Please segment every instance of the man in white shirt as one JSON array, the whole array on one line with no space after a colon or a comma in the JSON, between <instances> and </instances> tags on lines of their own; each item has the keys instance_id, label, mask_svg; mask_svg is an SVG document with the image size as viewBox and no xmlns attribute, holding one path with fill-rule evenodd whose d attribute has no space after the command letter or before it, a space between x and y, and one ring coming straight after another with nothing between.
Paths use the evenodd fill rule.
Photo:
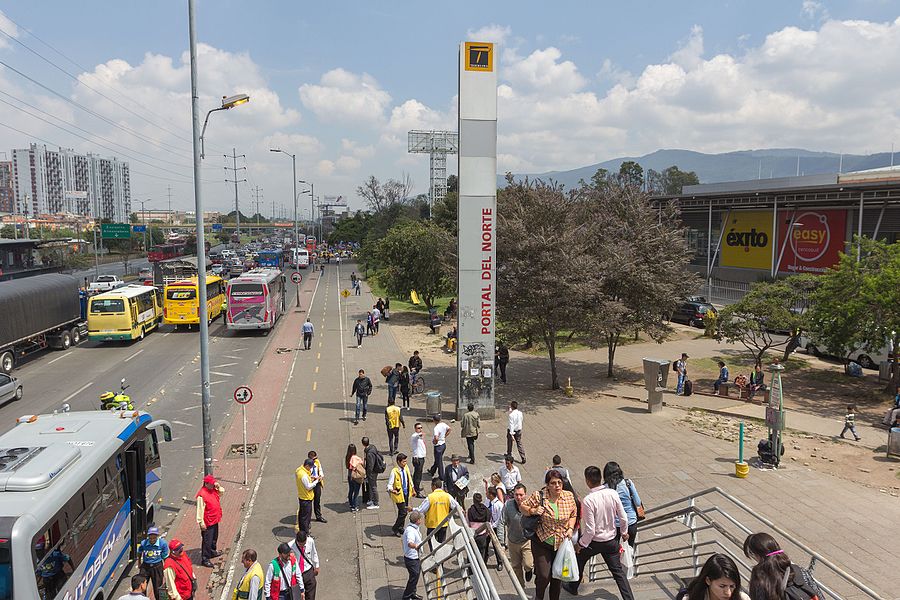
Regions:
<instances>
[{"instance_id":1,"label":"man in white shirt","mask_svg":"<svg viewBox=\"0 0 900 600\"><path fill-rule=\"evenodd\" d=\"M446 438L450 431L450 426L442 421L440 415L435 415L433 418L434 423L433 436L432 442L434 447L434 463L429 470L429 475L433 477L437 471L439 479L443 480L445 475L443 460L443 456L446 449Z\"/></svg>"},{"instance_id":2,"label":"man in white shirt","mask_svg":"<svg viewBox=\"0 0 900 600\"><path fill-rule=\"evenodd\" d=\"M525 450L522 440L523 414L518 408L518 402L512 401L509 406L507 437L507 455L511 455L513 442L514 440L522 463L523 465L526 461Z\"/></svg>"},{"instance_id":3,"label":"man in white shirt","mask_svg":"<svg viewBox=\"0 0 900 600\"><path fill-rule=\"evenodd\" d=\"M300 530L289 544L291 551L294 556L301 571L306 600L315 600L317 583L316 579L320 569L320 564L314 539L305 532Z\"/></svg>"},{"instance_id":4,"label":"man in white shirt","mask_svg":"<svg viewBox=\"0 0 900 600\"><path fill-rule=\"evenodd\" d=\"M147 577L138 574L133 576L131 579L131 589L130 593L120 596L117 600L149 600L149 598L145 595L147 587Z\"/></svg>"},{"instance_id":5,"label":"man in white shirt","mask_svg":"<svg viewBox=\"0 0 900 600\"><path fill-rule=\"evenodd\" d=\"M622 600L635 600L620 559L620 542L628 542L628 518L617 491L601 484L603 477L599 467L589 466L584 470L585 482L590 491L582 500L580 531L578 540L575 546L579 571L583 576L583 570L590 559L600 553L617 585ZM572 595L577 595L579 582L563 583L562 587Z\"/></svg>"},{"instance_id":6,"label":"man in white shirt","mask_svg":"<svg viewBox=\"0 0 900 600\"><path fill-rule=\"evenodd\" d=\"M299 600L303 600L303 587L298 564L287 543L280 543L277 549L278 556L270 562L267 568L263 590L265 598L273 600L293 600L291 586L296 585L300 588L301 595Z\"/></svg>"},{"instance_id":7,"label":"man in white shirt","mask_svg":"<svg viewBox=\"0 0 900 600\"><path fill-rule=\"evenodd\" d=\"M417 498L425 498L421 487L421 483L426 457L426 445L424 441L423 423L416 422L414 426L414 431L411 436L410 441L412 462L413 464L413 481L415 493Z\"/></svg>"},{"instance_id":8,"label":"man in white shirt","mask_svg":"<svg viewBox=\"0 0 900 600\"><path fill-rule=\"evenodd\" d=\"M409 513L409 521L402 535L402 543L404 559L404 563L408 572L408 580L402 596L402 600L421 600L421 596L416 594L416 590L421 570L418 549L422 542L422 538L419 529L419 523L421 519L421 513L415 510Z\"/></svg>"},{"instance_id":9,"label":"man in white shirt","mask_svg":"<svg viewBox=\"0 0 900 600\"><path fill-rule=\"evenodd\" d=\"M511 493L510 491L514 489L515 485L522 481L519 469L514 465L514 461L511 453L504 456L505 465L500 468L498 473L501 477L501 481L507 494Z\"/></svg>"}]
</instances>

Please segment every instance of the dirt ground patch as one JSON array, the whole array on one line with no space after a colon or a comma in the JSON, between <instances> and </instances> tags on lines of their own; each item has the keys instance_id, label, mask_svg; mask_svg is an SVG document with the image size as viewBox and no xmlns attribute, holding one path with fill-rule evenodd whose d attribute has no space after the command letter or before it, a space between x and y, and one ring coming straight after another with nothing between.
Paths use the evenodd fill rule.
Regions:
<instances>
[{"instance_id":1,"label":"dirt ground patch","mask_svg":"<svg viewBox=\"0 0 900 600\"><path fill-rule=\"evenodd\" d=\"M446 334L455 324L455 322L446 322L442 325L440 334L431 334L426 315L409 311L391 311L390 330L401 349L410 354L415 350L419 350L425 369L431 364L456 365L456 356L445 350Z\"/></svg>"},{"instance_id":2,"label":"dirt ground patch","mask_svg":"<svg viewBox=\"0 0 900 600\"><path fill-rule=\"evenodd\" d=\"M784 440L785 452L780 469L811 469L872 488L896 497L900 494L900 459L886 459L884 449L872 450L828 437L809 434L792 430L786 430ZM734 443L736 455L739 436L739 419L693 409L675 422L700 434ZM745 419L745 435L744 460L754 466L756 454L756 444L767 436L766 426L758 421Z\"/></svg>"}]
</instances>

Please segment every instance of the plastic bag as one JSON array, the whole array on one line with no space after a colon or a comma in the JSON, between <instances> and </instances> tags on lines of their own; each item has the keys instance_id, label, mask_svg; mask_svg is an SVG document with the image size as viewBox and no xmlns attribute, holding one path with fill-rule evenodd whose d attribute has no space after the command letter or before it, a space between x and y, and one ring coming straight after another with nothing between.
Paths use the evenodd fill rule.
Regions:
<instances>
[{"instance_id":1,"label":"plastic bag","mask_svg":"<svg viewBox=\"0 0 900 600\"><path fill-rule=\"evenodd\" d=\"M630 544L626 543L622 544L621 559L622 566L626 569L626 576L629 580L633 578L635 574L634 555L634 551Z\"/></svg>"},{"instance_id":2,"label":"plastic bag","mask_svg":"<svg viewBox=\"0 0 900 600\"><path fill-rule=\"evenodd\" d=\"M575 550L571 539L566 538L560 545L557 551L556 556L552 565L552 578L565 582L578 582L580 577Z\"/></svg>"}]
</instances>

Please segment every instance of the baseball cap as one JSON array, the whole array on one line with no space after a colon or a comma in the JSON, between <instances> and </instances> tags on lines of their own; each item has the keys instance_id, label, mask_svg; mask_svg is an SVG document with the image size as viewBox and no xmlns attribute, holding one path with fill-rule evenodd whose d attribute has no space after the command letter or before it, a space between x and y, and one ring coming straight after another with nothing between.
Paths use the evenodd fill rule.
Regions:
<instances>
[{"instance_id":1,"label":"baseball cap","mask_svg":"<svg viewBox=\"0 0 900 600\"><path fill-rule=\"evenodd\" d=\"M153 526L155 527L150 527L147 532L148 535L159 535L159 531L158 527Z\"/></svg>"},{"instance_id":2,"label":"baseball cap","mask_svg":"<svg viewBox=\"0 0 900 600\"><path fill-rule=\"evenodd\" d=\"M184 545L179 539L173 539L169 545L170 549L173 551L179 551L183 549Z\"/></svg>"},{"instance_id":3,"label":"baseball cap","mask_svg":"<svg viewBox=\"0 0 900 600\"><path fill-rule=\"evenodd\" d=\"M204 485L205 484L215 484L216 482L216 478L212 475L206 475L203 480Z\"/></svg>"}]
</instances>

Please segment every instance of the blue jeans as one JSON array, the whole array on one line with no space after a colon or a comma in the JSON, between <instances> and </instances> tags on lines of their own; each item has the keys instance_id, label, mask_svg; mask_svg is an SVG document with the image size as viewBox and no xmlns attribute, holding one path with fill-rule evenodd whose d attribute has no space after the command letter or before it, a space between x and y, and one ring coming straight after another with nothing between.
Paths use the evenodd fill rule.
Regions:
<instances>
[{"instance_id":1,"label":"blue jeans","mask_svg":"<svg viewBox=\"0 0 900 600\"><path fill-rule=\"evenodd\" d=\"M398 386L397 384L390 384L389 382L388 387L388 401L395 400L397 394Z\"/></svg>"},{"instance_id":2,"label":"blue jeans","mask_svg":"<svg viewBox=\"0 0 900 600\"><path fill-rule=\"evenodd\" d=\"M433 477L436 471L440 479L444 479L444 474L443 456L446 449L446 444L441 444L434 447L434 463L429 470L429 474Z\"/></svg>"},{"instance_id":3,"label":"blue jeans","mask_svg":"<svg viewBox=\"0 0 900 600\"><path fill-rule=\"evenodd\" d=\"M360 415L360 411L362 411L362 417L365 418L367 413L367 404L368 396L361 396L357 395L356 399L355 420L359 421Z\"/></svg>"},{"instance_id":4,"label":"blue jeans","mask_svg":"<svg viewBox=\"0 0 900 600\"><path fill-rule=\"evenodd\" d=\"M685 379L686 379L686 373L679 373L677 379L676 395L682 393Z\"/></svg>"},{"instance_id":5,"label":"blue jeans","mask_svg":"<svg viewBox=\"0 0 900 600\"><path fill-rule=\"evenodd\" d=\"M348 502L351 508L356 508L358 505L358 497L361 490L361 483L358 483L350 479L349 484L348 498Z\"/></svg>"}]
</instances>

